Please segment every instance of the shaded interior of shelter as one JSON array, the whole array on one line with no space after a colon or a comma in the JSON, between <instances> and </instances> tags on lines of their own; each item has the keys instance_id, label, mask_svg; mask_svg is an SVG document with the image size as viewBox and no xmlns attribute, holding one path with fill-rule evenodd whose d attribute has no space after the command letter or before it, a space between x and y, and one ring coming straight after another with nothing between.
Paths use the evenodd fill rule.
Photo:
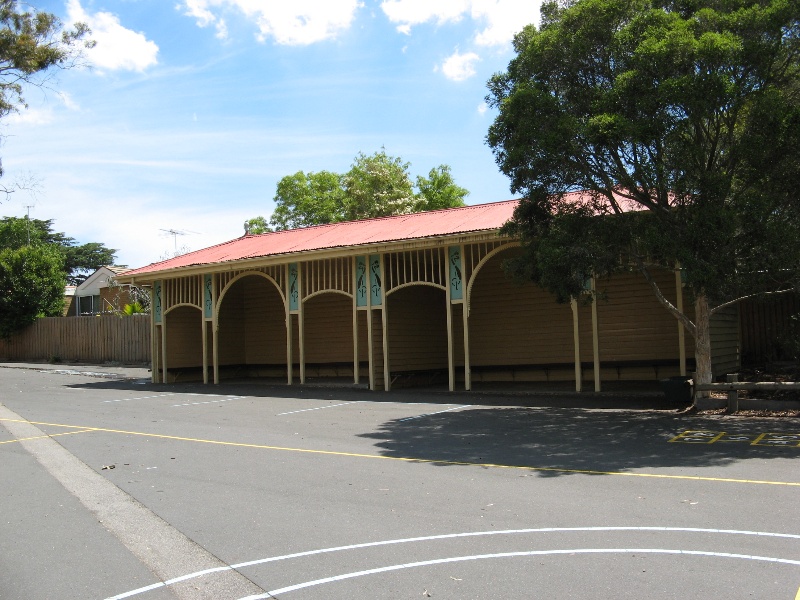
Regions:
<instances>
[{"instance_id":1,"label":"shaded interior of shelter","mask_svg":"<svg viewBox=\"0 0 800 600\"><path fill-rule=\"evenodd\" d=\"M594 389L594 362L592 306L579 303L576 320L569 304L558 304L548 292L531 284L518 285L507 278L501 264L515 249L492 256L481 268L468 294L469 315L464 319L465 303L452 303L448 320L447 294L441 287L420 283L392 289L384 298L385 306L355 311L351 295L329 291L304 298L302 312L290 315L293 382L300 380L300 338L302 330L305 383L355 384L354 363L358 365L360 385L366 385L370 375L369 318L371 322L372 373L375 389L384 389L384 349L388 350L388 369L391 389L417 387L448 389L448 361L451 353L457 389L465 389L465 347L469 347L469 368L473 389L500 388L575 391L577 339L584 390ZM600 375L604 390L654 390L658 380L679 375L679 329L676 319L661 306L646 281L636 273L624 273L596 283L604 298L597 302L597 335ZM274 383L287 382L287 308L273 280L256 273L236 279L220 298L217 339L219 379L229 381L243 379ZM175 306L167 313L165 333L169 361L166 382L203 380L203 343L208 357L213 353L211 325L196 306ZM724 372L727 362L736 362L737 318L722 313L712 329L715 373ZM664 271L653 274L669 300L675 303L677 294L674 271ZM685 342L687 371L693 370L693 342L688 335ZM382 339L384 317L388 340Z\"/></svg>"}]
</instances>

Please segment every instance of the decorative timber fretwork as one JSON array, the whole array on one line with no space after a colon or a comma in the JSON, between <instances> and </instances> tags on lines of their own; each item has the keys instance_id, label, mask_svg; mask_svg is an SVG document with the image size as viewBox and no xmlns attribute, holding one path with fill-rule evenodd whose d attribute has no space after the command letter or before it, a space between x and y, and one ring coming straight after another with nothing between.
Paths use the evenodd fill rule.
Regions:
<instances>
[{"instance_id":1,"label":"decorative timber fretwork","mask_svg":"<svg viewBox=\"0 0 800 600\"><path fill-rule=\"evenodd\" d=\"M519 242L510 242L507 240L500 240L491 242L475 244L465 246L465 255L463 263L464 267L464 279L466 282L466 300L467 314L469 314L471 307L471 291L477 275L482 267L494 256L499 253L510 248L519 246Z\"/></svg>"},{"instance_id":2,"label":"decorative timber fretwork","mask_svg":"<svg viewBox=\"0 0 800 600\"><path fill-rule=\"evenodd\" d=\"M422 283L436 286L444 289L448 284L448 277L449 269L448 265L447 248L440 247L396 253L384 254L385 271L384 276L385 282L384 289L387 294L399 288L409 285Z\"/></svg>"},{"instance_id":3,"label":"decorative timber fretwork","mask_svg":"<svg viewBox=\"0 0 800 600\"><path fill-rule=\"evenodd\" d=\"M354 280L352 272L352 258L335 258L303 262L301 271L303 300L324 292L340 292L352 297L353 293Z\"/></svg>"},{"instance_id":4,"label":"decorative timber fretwork","mask_svg":"<svg viewBox=\"0 0 800 600\"><path fill-rule=\"evenodd\" d=\"M198 275L189 276L165 280L163 284L162 295L162 308L165 313L177 306L182 305L195 306L202 309L203 295L202 277Z\"/></svg>"},{"instance_id":5,"label":"decorative timber fretwork","mask_svg":"<svg viewBox=\"0 0 800 600\"><path fill-rule=\"evenodd\" d=\"M267 275L275 284L282 296L285 282L285 265L273 265L270 266L252 269L247 269L226 271L218 274L218 288L220 291L225 290L232 281L243 275L252 274L260 274Z\"/></svg>"},{"instance_id":6,"label":"decorative timber fretwork","mask_svg":"<svg viewBox=\"0 0 800 600\"><path fill-rule=\"evenodd\" d=\"M495 240L491 241L464 245L464 255L462 258L463 271L462 276L466 285L471 282L473 275L486 258L500 248L508 245L508 240Z\"/></svg>"}]
</instances>

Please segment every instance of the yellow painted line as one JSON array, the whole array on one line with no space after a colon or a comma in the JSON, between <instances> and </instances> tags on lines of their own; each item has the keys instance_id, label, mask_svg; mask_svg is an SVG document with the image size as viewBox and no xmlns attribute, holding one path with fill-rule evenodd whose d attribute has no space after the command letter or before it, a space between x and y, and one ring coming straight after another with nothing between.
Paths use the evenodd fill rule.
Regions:
<instances>
[{"instance_id":1,"label":"yellow painted line","mask_svg":"<svg viewBox=\"0 0 800 600\"><path fill-rule=\"evenodd\" d=\"M648 473L636 473L548 467L540 467L469 462L405 457L395 457L378 455L287 447L203 439L114 429L29 421L18 419L0 419L0 421L22 422L37 425L80 429L90 431L113 433L163 439L227 446L324 455L409 462L413 463L512 469L531 471L600 475L611 475L648 478L684 480L738 483L800 487L800 482L789 482L762 480L754 480L683 475L671 475Z\"/></svg>"},{"instance_id":2,"label":"yellow painted line","mask_svg":"<svg viewBox=\"0 0 800 600\"><path fill-rule=\"evenodd\" d=\"M800 600L800 589L798 589L798 591L796 595L795 600Z\"/></svg>"},{"instance_id":3,"label":"yellow painted line","mask_svg":"<svg viewBox=\"0 0 800 600\"><path fill-rule=\"evenodd\" d=\"M54 434L24 438L9 440L0 442L0 444L7 444L16 443L24 441L43 439L48 439L54 437L70 435L81 433L93 432L97 430L92 428L93 429L85 429L78 431L69 432Z\"/></svg>"},{"instance_id":4,"label":"yellow painted line","mask_svg":"<svg viewBox=\"0 0 800 600\"><path fill-rule=\"evenodd\" d=\"M727 432L718 432L707 430L687 430L667 441L670 442L680 442L688 444L711 444L720 440ZM683 442L687 438L702 438L702 441ZM717 434L715 435L706 437L702 437L702 434Z\"/></svg>"}]
</instances>

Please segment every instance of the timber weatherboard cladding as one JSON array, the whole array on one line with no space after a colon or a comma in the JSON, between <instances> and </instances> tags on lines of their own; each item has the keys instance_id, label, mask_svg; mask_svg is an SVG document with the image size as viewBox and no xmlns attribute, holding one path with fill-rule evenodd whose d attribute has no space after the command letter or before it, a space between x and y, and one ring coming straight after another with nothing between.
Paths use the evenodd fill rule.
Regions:
<instances>
[{"instance_id":1,"label":"timber weatherboard cladding","mask_svg":"<svg viewBox=\"0 0 800 600\"><path fill-rule=\"evenodd\" d=\"M392 373L401 372L446 369L448 362L445 291L426 285L414 285L399 290L389 296L388 322L390 363Z\"/></svg>"},{"instance_id":2,"label":"timber weatherboard cladding","mask_svg":"<svg viewBox=\"0 0 800 600\"><path fill-rule=\"evenodd\" d=\"M308 363L350 363L352 372L353 353L352 300L341 294L327 293L312 297L305 302L305 358Z\"/></svg>"},{"instance_id":3,"label":"timber weatherboard cladding","mask_svg":"<svg viewBox=\"0 0 800 600\"><path fill-rule=\"evenodd\" d=\"M715 376L738 372L741 365L739 339L740 341L739 308L736 304L722 309L711 315L710 325L712 344L712 370Z\"/></svg>"},{"instance_id":4,"label":"timber weatherboard cladding","mask_svg":"<svg viewBox=\"0 0 800 600\"><path fill-rule=\"evenodd\" d=\"M202 314L197 308L190 306L180 306L167 313L167 322L168 332L166 348L169 356L169 368L178 368L197 367L202 365Z\"/></svg>"},{"instance_id":5,"label":"timber weatherboard cladding","mask_svg":"<svg viewBox=\"0 0 800 600\"><path fill-rule=\"evenodd\" d=\"M458 381L470 390L472 381L570 381L580 377L581 382L623 379L652 379L677 374L680 342L676 320L659 304L648 284L636 273L625 273L592 283L604 296L595 303L558 304L550 293L532 284L517 285L503 273L503 261L519 253L518 244L487 229L355 247L324 248L254 260L251 256L225 263L186 264L184 274L178 262L165 271L155 271L163 305L153 324L154 379L162 376L166 365L169 381L181 371L205 367L204 381L213 368L214 380L240 376L285 377L289 383L309 377L348 376L357 382L368 378L371 389L390 389L394 380L414 372L445 372L451 390ZM733 319L726 317L714 325L715 360L727 365L736 363L738 334L732 327ZM654 276L670 302L677 302L675 270L654 271ZM379 220L382 227L428 218L424 216ZM249 248L261 241L247 238L231 245ZM353 230L377 227L377 223L345 226ZM258 238L264 242L285 240L281 236ZM692 358L692 343L688 339L686 357ZM307 236L308 231L284 235ZM332 234L329 227L317 233Z\"/></svg>"},{"instance_id":6,"label":"timber weatherboard cladding","mask_svg":"<svg viewBox=\"0 0 800 600\"><path fill-rule=\"evenodd\" d=\"M516 367L528 365L563 363L568 369L552 376L569 380L575 376L571 368L574 358L572 313L569 304L557 304L549 293L531 284L518 285L507 278L502 269L502 262L510 256L510 252L500 252L485 263L478 274L478 278L472 288L469 322L470 334L470 359L474 376L481 366L503 366ZM547 373L533 370L525 376L534 379L547 379ZM523 376L521 371L514 371L514 375L497 370L501 377L517 379Z\"/></svg>"}]
</instances>

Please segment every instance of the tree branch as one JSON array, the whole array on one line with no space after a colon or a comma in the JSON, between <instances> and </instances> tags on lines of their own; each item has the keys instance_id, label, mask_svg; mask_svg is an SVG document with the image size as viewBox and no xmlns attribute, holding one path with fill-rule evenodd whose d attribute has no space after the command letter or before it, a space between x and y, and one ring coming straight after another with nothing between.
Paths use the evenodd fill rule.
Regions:
<instances>
[{"instance_id":1,"label":"tree branch","mask_svg":"<svg viewBox=\"0 0 800 600\"><path fill-rule=\"evenodd\" d=\"M655 281L652 277L638 252L633 252L637 267L651 287L660 303L686 328L693 337L696 335L696 326L685 314L677 309L664 295Z\"/></svg>"},{"instance_id":2,"label":"tree branch","mask_svg":"<svg viewBox=\"0 0 800 600\"><path fill-rule=\"evenodd\" d=\"M795 288L787 288L789 289L777 290L769 292L764 292L746 295L724 303L709 310L710 314L713 314L717 311L747 299L762 296L768 296L786 293L789 292L796 291Z\"/></svg>"}]
</instances>

